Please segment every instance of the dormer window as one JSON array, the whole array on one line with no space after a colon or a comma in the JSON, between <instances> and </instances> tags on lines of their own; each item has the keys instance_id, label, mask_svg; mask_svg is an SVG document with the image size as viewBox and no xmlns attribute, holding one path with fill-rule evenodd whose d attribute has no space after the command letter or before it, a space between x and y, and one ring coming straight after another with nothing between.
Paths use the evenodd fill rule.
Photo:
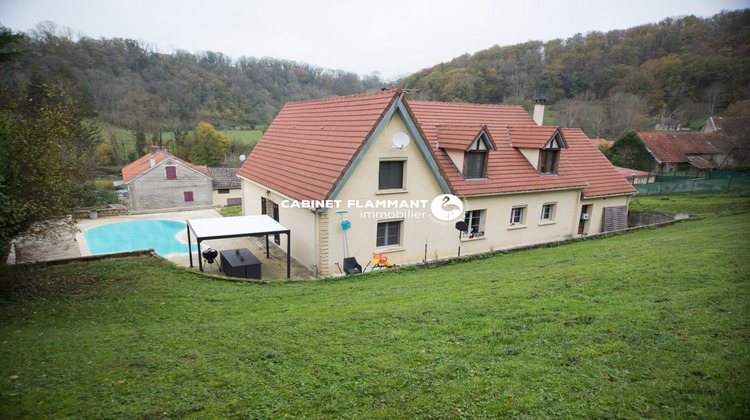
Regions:
<instances>
[{"instance_id":1,"label":"dormer window","mask_svg":"<svg viewBox=\"0 0 750 420\"><path fill-rule=\"evenodd\" d=\"M565 147L558 132L549 141L540 152L539 159L539 173L544 174L557 174L559 162L560 149Z\"/></svg>"},{"instance_id":2,"label":"dormer window","mask_svg":"<svg viewBox=\"0 0 750 420\"><path fill-rule=\"evenodd\" d=\"M466 179L480 179L487 178L486 167L487 169L488 151L493 149L491 144L487 138L486 134L483 132L465 152L465 165L466 165L464 173Z\"/></svg>"}]
</instances>

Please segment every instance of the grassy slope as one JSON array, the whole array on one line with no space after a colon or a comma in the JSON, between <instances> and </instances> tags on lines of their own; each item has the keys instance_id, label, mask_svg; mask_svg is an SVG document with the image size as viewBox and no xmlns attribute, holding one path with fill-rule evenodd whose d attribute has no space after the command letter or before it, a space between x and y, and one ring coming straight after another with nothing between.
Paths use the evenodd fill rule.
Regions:
<instances>
[{"instance_id":1,"label":"grassy slope","mask_svg":"<svg viewBox=\"0 0 750 420\"><path fill-rule=\"evenodd\" d=\"M7 417L169 417L173 416L312 417L399 418L464 416L482 418L508 416L535 418L554 417L747 417L750 413L750 363L747 353L750 337L750 275L748 271L750 213L710 218L598 240L515 253L429 270L399 270L338 280L271 284L232 283L210 280L175 267L158 258L104 262L4 275L0 307L2 344L0 355L0 411ZM27 286L10 287L12 277L19 277Z\"/></svg>"}]
</instances>

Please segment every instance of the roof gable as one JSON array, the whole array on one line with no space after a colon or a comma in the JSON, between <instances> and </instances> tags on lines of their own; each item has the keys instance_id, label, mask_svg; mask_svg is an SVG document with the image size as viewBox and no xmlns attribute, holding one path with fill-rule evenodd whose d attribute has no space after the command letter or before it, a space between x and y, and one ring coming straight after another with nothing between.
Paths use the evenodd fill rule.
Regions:
<instances>
[{"instance_id":1,"label":"roof gable","mask_svg":"<svg viewBox=\"0 0 750 420\"><path fill-rule=\"evenodd\" d=\"M121 172L123 177L123 182L128 183L137 178L150 171L154 168L161 165L166 160L181 165L205 176L211 177L206 165L193 165L175 156L170 154L164 150L160 150L153 153L149 153L122 168Z\"/></svg>"},{"instance_id":2,"label":"roof gable","mask_svg":"<svg viewBox=\"0 0 750 420\"><path fill-rule=\"evenodd\" d=\"M396 112L400 113L424 157L434 161L419 131L402 102L402 92L398 90L373 93L286 104L241 167L238 176L252 181L297 200L316 200L333 199L369 148L371 143L383 127ZM437 165L433 167L439 177ZM443 181L444 189L448 190L447 184Z\"/></svg>"},{"instance_id":3,"label":"roof gable","mask_svg":"<svg viewBox=\"0 0 750 420\"><path fill-rule=\"evenodd\" d=\"M494 141L489 133L486 125L469 125L447 124L436 124L434 128L436 133L436 146L445 149L452 149L468 151L478 140L486 141L487 149L493 150L496 148Z\"/></svg>"},{"instance_id":4,"label":"roof gable","mask_svg":"<svg viewBox=\"0 0 750 420\"><path fill-rule=\"evenodd\" d=\"M558 127L550 126L507 126L507 134L511 147L543 149L556 135L560 135L563 144L559 146L565 148L565 143L561 135Z\"/></svg>"}]
</instances>

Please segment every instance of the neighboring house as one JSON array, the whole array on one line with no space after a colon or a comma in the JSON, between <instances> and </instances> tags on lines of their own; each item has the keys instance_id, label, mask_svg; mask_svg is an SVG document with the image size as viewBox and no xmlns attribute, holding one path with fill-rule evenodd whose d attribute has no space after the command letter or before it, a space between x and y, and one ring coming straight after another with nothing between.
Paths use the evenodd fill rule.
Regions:
<instances>
[{"instance_id":1,"label":"neighboring house","mask_svg":"<svg viewBox=\"0 0 750 420\"><path fill-rule=\"evenodd\" d=\"M594 139L590 139L591 143L596 147L599 148L604 145L604 148L611 148L614 143L614 141L607 140L602 138L596 138Z\"/></svg>"},{"instance_id":2,"label":"neighboring house","mask_svg":"<svg viewBox=\"0 0 750 420\"><path fill-rule=\"evenodd\" d=\"M346 254L356 257L363 266L375 253L385 255L392 264L412 263L457 255L459 244L462 255L550 242L625 227L629 197L636 192L580 130L538 126L521 106L486 105L409 101L399 89L382 92L286 104L247 159L237 175L242 179L243 215L268 214L291 230L291 254L310 268L316 267L321 275L334 274ZM454 226L458 220L467 223L468 231L460 234ZM345 238L341 223L345 219L352 223Z\"/></svg>"},{"instance_id":3,"label":"neighboring house","mask_svg":"<svg viewBox=\"0 0 750 420\"><path fill-rule=\"evenodd\" d=\"M667 117L669 118L663 118L654 125L654 130L665 131L680 131L682 127L681 122L673 118Z\"/></svg>"},{"instance_id":4,"label":"neighboring house","mask_svg":"<svg viewBox=\"0 0 750 420\"><path fill-rule=\"evenodd\" d=\"M750 132L750 117L709 117L704 125L700 131L706 133L719 132L734 136L743 135Z\"/></svg>"},{"instance_id":5,"label":"neighboring house","mask_svg":"<svg viewBox=\"0 0 750 420\"><path fill-rule=\"evenodd\" d=\"M206 166L196 166L182 160L168 153L166 148L162 149L152 146L151 152L126 166L122 169L123 181L128 187L131 210L135 211L202 206L212 205L212 180Z\"/></svg>"},{"instance_id":6,"label":"neighboring house","mask_svg":"<svg viewBox=\"0 0 750 420\"><path fill-rule=\"evenodd\" d=\"M655 182L656 178L656 174L645 171L620 167L615 166L615 169L632 184L646 184Z\"/></svg>"},{"instance_id":7,"label":"neighboring house","mask_svg":"<svg viewBox=\"0 0 750 420\"><path fill-rule=\"evenodd\" d=\"M241 182L237 175L239 168L212 167L208 167L208 171L212 179L212 200L214 205L227 206L241 205L242 201L241 194Z\"/></svg>"},{"instance_id":8,"label":"neighboring house","mask_svg":"<svg viewBox=\"0 0 750 420\"><path fill-rule=\"evenodd\" d=\"M656 162L657 173L675 172L682 165L691 165L699 169L706 169L729 168L740 164L747 157L734 139L721 133L701 133L637 132L638 135Z\"/></svg>"}]
</instances>

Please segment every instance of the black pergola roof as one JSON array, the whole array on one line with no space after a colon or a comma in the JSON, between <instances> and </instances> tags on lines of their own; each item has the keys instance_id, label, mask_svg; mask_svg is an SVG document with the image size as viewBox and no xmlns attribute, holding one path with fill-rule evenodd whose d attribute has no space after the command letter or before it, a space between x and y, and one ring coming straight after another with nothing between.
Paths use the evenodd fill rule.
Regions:
<instances>
[{"instance_id":1,"label":"black pergola roof","mask_svg":"<svg viewBox=\"0 0 750 420\"><path fill-rule=\"evenodd\" d=\"M205 240L214 239L222 239L239 237L266 236L266 246L267 258L269 254L269 243L268 236L274 234L287 234L287 278L290 278L290 253L291 247L290 230L267 215L253 215L251 216L242 216L187 220L188 249L191 269L193 265L193 260L191 246L191 230L195 236L198 246L199 269L203 272L202 260L200 254L200 243Z\"/></svg>"}]
</instances>

